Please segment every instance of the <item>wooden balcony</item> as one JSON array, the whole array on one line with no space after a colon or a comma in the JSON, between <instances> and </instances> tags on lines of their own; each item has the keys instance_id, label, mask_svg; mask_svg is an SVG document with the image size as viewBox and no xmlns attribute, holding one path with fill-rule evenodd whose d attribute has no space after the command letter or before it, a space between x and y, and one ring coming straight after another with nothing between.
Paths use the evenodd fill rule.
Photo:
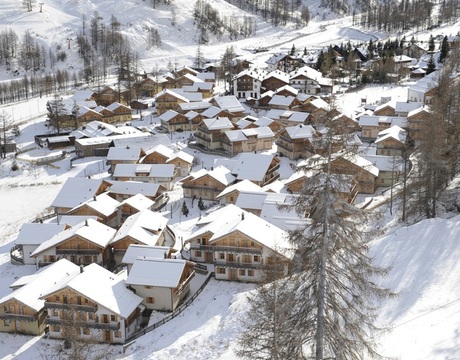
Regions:
<instances>
[{"instance_id":1,"label":"wooden balcony","mask_svg":"<svg viewBox=\"0 0 460 360\"><path fill-rule=\"evenodd\" d=\"M195 250L224 252L237 253L256 254L261 255L262 253L262 249L255 248L249 247L227 246L207 245L196 244L191 243L190 245L191 249Z\"/></svg>"},{"instance_id":2,"label":"wooden balcony","mask_svg":"<svg viewBox=\"0 0 460 360\"><path fill-rule=\"evenodd\" d=\"M37 313L33 315L24 315L12 313L0 313L0 320L16 320L30 322L35 322L38 318L38 313Z\"/></svg>"},{"instance_id":3,"label":"wooden balcony","mask_svg":"<svg viewBox=\"0 0 460 360\"><path fill-rule=\"evenodd\" d=\"M222 260L216 260L213 265L220 267L237 268L252 269L256 270L261 269L262 265L261 263L253 263L237 262L233 262Z\"/></svg>"},{"instance_id":4,"label":"wooden balcony","mask_svg":"<svg viewBox=\"0 0 460 360\"><path fill-rule=\"evenodd\" d=\"M56 254L59 255L100 255L101 253L101 251L97 249L56 249Z\"/></svg>"},{"instance_id":5,"label":"wooden balcony","mask_svg":"<svg viewBox=\"0 0 460 360\"><path fill-rule=\"evenodd\" d=\"M80 327L86 327L95 329L110 330L119 330L120 326L120 322L114 323L103 323L87 321L79 320L69 320L61 319L47 318L46 321L48 325L59 325L63 326L68 325Z\"/></svg>"},{"instance_id":6,"label":"wooden balcony","mask_svg":"<svg viewBox=\"0 0 460 360\"><path fill-rule=\"evenodd\" d=\"M57 309L72 310L88 312L96 312L97 310L97 305L84 305L74 304L66 303L68 304L63 303L49 302L45 302L45 308L48 309Z\"/></svg>"}]
</instances>

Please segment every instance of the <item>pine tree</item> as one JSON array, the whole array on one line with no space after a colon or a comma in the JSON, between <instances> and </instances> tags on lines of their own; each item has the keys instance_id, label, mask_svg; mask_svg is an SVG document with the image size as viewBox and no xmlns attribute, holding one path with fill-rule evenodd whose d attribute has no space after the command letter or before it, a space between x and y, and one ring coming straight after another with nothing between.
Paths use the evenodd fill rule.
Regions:
<instances>
[{"instance_id":1,"label":"pine tree","mask_svg":"<svg viewBox=\"0 0 460 360\"><path fill-rule=\"evenodd\" d=\"M435 71L436 69L436 64L434 58L432 53L427 64L427 68L426 73L427 75Z\"/></svg>"},{"instance_id":2,"label":"pine tree","mask_svg":"<svg viewBox=\"0 0 460 360\"><path fill-rule=\"evenodd\" d=\"M429 52L433 52L435 50L435 46L434 39L432 35L431 34L429 40L428 44L429 44L428 50Z\"/></svg>"},{"instance_id":3,"label":"pine tree","mask_svg":"<svg viewBox=\"0 0 460 360\"><path fill-rule=\"evenodd\" d=\"M449 51L449 45L447 36L444 36L443 40L440 47L440 54L439 61L442 62L447 58Z\"/></svg>"},{"instance_id":4,"label":"pine tree","mask_svg":"<svg viewBox=\"0 0 460 360\"><path fill-rule=\"evenodd\" d=\"M290 55L293 56L295 55L296 49L294 43L291 48Z\"/></svg>"},{"instance_id":5,"label":"pine tree","mask_svg":"<svg viewBox=\"0 0 460 360\"><path fill-rule=\"evenodd\" d=\"M184 214L187 218L188 217L189 211L188 207L185 202L185 200L182 205L182 211L181 209L183 216Z\"/></svg>"},{"instance_id":6,"label":"pine tree","mask_svg":"<svg viewBox=\"0 0 460 360\"><path fill-rule=\"evenodd\" d=\"M199 210L203 211L205 208L205 206L201 197L200 197L198 202L198 206Z\"/></svg>"}]
</instances>

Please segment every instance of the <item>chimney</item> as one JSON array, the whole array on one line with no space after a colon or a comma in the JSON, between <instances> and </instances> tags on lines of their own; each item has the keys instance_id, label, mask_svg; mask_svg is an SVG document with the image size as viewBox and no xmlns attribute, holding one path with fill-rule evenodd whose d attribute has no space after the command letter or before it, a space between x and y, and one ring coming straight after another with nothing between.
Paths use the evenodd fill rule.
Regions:
<instances>
[{"instance_id":1,"label":"chimney","mask_svg":"<svg viewBox=\"0 0 460 360\"><path fill-rule=\"evenodd\" d=\"M86 219L85 222L85 226L89 226L88 223L88 219Z\"/></svg>"},{"instance_id":2,"label":"chimney","mask_svg":"<svg viewBox=\"0 0 460 360\"><path fill-rule=\"evenodd\" d=\"M80 273L83 273L84 271L84 266L82 263L80 266Z\"/></svg>"},{"instance_id":3,"label":"chimney","mask_svg":"<svg viewBox=\"0 0 460 360\"><path fill-rule=\"evenodd\" d=\"M241 219L243 222L244 218L244 212L242 212L241 215Z\"/></svg>"},{"instance_id":4,"label":"chimney","mask_svg":"<svg viewBox=\"0 0 460 360\"><path fill-rule=\"evenodd\" d=\"M95 194L93 197L94 202L95 201L97 201L96 196Z\"/></svg>"}]
</instances>

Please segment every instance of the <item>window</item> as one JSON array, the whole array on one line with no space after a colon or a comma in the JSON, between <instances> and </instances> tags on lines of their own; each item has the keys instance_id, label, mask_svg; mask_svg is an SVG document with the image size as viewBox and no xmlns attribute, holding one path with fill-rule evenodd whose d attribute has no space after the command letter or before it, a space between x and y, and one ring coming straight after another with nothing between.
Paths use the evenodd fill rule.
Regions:
<instances>
[{"instance_id":1,"label":"window","mask_svg":"<svg viewBox=\"0 0 460 360\"><path fill-rule=\"evenodd\" d=\"M232 262L236 261L235 260L235 255L233 254L228 254L227 257L227 261Z\"/></svg>"},{"instance_id":2,"label":"window","mask_svg":"<svg viewBox=\"0 0 460 360\"><path fill-rule=\"evenodd\" d=\"M5 319L4 322L4 326L9 327L11 322L11 320L9 319Z\"/></svg>"},{"instance_id":3,"label":"window","mask_svg":"<svg viewBox=\"0 0 460 360\"><path fill-rule=\"evenodd\" d=\"M245 276L246 274L246 270L244 269L240 269L239 272L240 277L241 276Z\"/></svg>"},{"instance_id":4,"label":"window","mask_svg":"<svg viewBox=\"0 0 460 360\"><path fill-rule=\"evenodd\" d=\"M225 260L223 259L225 259L225 255L222 251L220 254L219 252L219 259Z\"/></svg>"},{"instance_id":5,"label":"window","mask_svg":"<svg viewBox=\"0 0 460 360\"><path fill-rule=\"evenodd\" d=\"M242 261L245 263L251 263L251 259L252 260L250 255L245 255L247 254L243 255L242 256Z\"/></svg>"},{"instance_id":6,"label":"window","mask_svg":"<svg viewBox=\"0 0 460 360\"><path fill-rule=\"evenodd\" d=\"M94 320L95 318L95 313L91 312L88 313L88 317L90 320Z\"/></svg>"},{"instance_id":7,"label":"window","mask_svg":"<svg viewBox=\"0 0 460 360\"><path fill-rule=\"evenodd\" d=\"M254 262L260 262L260 256L258 255L254 255Z\"/></svg>"},{"instance_id":8,"label":"window","mask_svg":"<svg viewBox=\"0 0 460 360\"><path fill-rule=\"evenodd\" d=\"M150 304L154 304L155 302L155 298L153 297L147 297L146 300L147 303Z\"/></svg>"},{"instance_id":9,"label":"window","mask_svg":"<svg viewBox=\"0 0 460 360\"><path fill-rule=\"evenodd\" d=\"M86 335L90 335L90 329L88 328L84 328L83 330L83 334Z\"/></svg>"},{"instance_id":10,"label":"window","mask_svg":"<svg viewBox=\"0 0 460 360\"><path fill-rule=\"evenodd\" d=\"M121 331L114 331L114 337L117 338L121 338Z\"/></svg>"},{"instance_id":11,"label":"window","mask_svg":"<svg viewBox=\"0 0 460 360\"><path fill-rule=\"evenodd\" d=\"M249 269L248 272L248 276L253 277L254 275L254 271L251 269Z\"/></svg>"},{"instance_id":12,"label":"window","mask_svg":"<svg viewBox=\"0 0 460 360\"><path fill-rule=\"evenodd\" d=\"M202 255L201 251L197 250L195 252L195 257L202 257Z\"/></svg>"},{"instance_id":13,"label":"window","mask_svg":"<svg viewBox=\"0 0 460 360\"><path fill-rule=\"evenodd\" d=\"M145 289L152 289L152 286L144 286Z\"/></svg>"},{"instance_id":14,"label":"window","mask_svg":"<svg viewBox=\"0 0 460 360\"><path fill-rule=\"evenodd\" d=\"M117 316L115 315L111 315L111 322L116 322L117 320Z\"/></svg>"},{"instance_id":15,"label":"window","mask_svg":"<svg viewBox=\"0 0 460 360\"><path fill-rule=\"evenodd\" d=\"M56 309L52 309L52 316L56 316L55 317L59 316L59 311Z\"/></svg>"},{"instance_id":16,"label":"window","mask_svg":"<svg viewBox=\"0 0 460 360\"><path fill-rule=\"evenodd\" d=\"M51 327L51 331L54 332L60 332L61 330L60 325L52 325Z\"/></svg>"},{"instance_id":17,"label":"window","mask_svg":"<svg viewBox=\"0 0 460 360\"><path fill-rule=\"evenodd\" d=\"M226 273L226 269L224 268L218 267L217 269L217 273L220 274L224 274Z\"/></svg>"}]
</instances>

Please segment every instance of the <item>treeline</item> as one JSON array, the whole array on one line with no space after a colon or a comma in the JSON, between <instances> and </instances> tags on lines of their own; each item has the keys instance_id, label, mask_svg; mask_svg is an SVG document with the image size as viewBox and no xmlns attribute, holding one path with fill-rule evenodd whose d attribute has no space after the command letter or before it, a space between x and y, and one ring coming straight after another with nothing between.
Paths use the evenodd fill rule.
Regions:
<instances>
[{"instance_id":1,"label":"treeline","mask_svg":"<svg viewBox=\"0 0 460 360\"><path fill-rule=\"evenodd\" d=\"M105 23L103 18L95 11L93 15L88 22L86 16L82 15L82 32L77 36L78 53L83 62L83 68L82 77L85 82L89 83L93 82L100 83L105 81L109 74L109 68L115 67L120 81L131 79L137 71L138 65L137 61L138 57L131 49L128 39L121 34L121 24L113 14L109 22ZM147 46L160 46L161 42L158 31L153 28L146 28L147 34Z\"/></svg>"},{"instance_id":2,"label":"treeline","mask_svg":"<svg viewBox=\"0 0 460 360\"><path fill-rule=\"evenodd\" d=\"M66 70L57 70L55 74L39 75L25 75L19 79L10 81L0 82L0 104L6 104L17 101L26 100L32 97L43 96L48 96L71 88L75 88L80 85L80 80L77 73L71 73Z\"/></svg>"},{"instance_id":3,"label":"treeline","mask_svg":"<svg viewBox=\"0 0 460 360\"><path fill-rule=\"evenodd\" d=\"M256 34L256 23L252 16L244 16L242 20L233 15L229 16L221 16L218 11L214 8L205 0L197 0L195 4L193 14L195 23L199 31L198 43L205 44L209 42L209 35L211 34L215 36L220 40L225 33L227 33L232 41L241 37L246 38Z\"/></svg>"},{"instance_id":4,"label":"treeline","mask_svg":"<svg viewBox=\"0 0 460 360\"><path fill-rule=\"evenodd\" d=\"M417 31L425 29L431 29L438 26L442 23L451 23L455 22L460 14L460 3L456 0L444 0L440 5L440 11L435 14L433 10L436 2L429 0L402 0L398 3L386 0L371 7L358 16L353 12L353 21L354 25L359 25L363 27L375 29L380 31L395 32L413 29Z\"/></svg>"},{"instance_id":5,"label":"treeline","mask_svg":"<svg viewBox=\"0 0 460 360\"><path fill-rule=\"evenodd\" d=\"M297 24L298 27L307 26L310 19L310 13L308 7L304 5L301 0L225 0L229 3L245 11L256 15L260 15L265 21L269 22L275 26L281 26L285 25L289 22L293 22ZM339 0L332 0L335 4ZM323 2L327 2L329 0L323 0Z\"/></svg>"}]
</instances>

